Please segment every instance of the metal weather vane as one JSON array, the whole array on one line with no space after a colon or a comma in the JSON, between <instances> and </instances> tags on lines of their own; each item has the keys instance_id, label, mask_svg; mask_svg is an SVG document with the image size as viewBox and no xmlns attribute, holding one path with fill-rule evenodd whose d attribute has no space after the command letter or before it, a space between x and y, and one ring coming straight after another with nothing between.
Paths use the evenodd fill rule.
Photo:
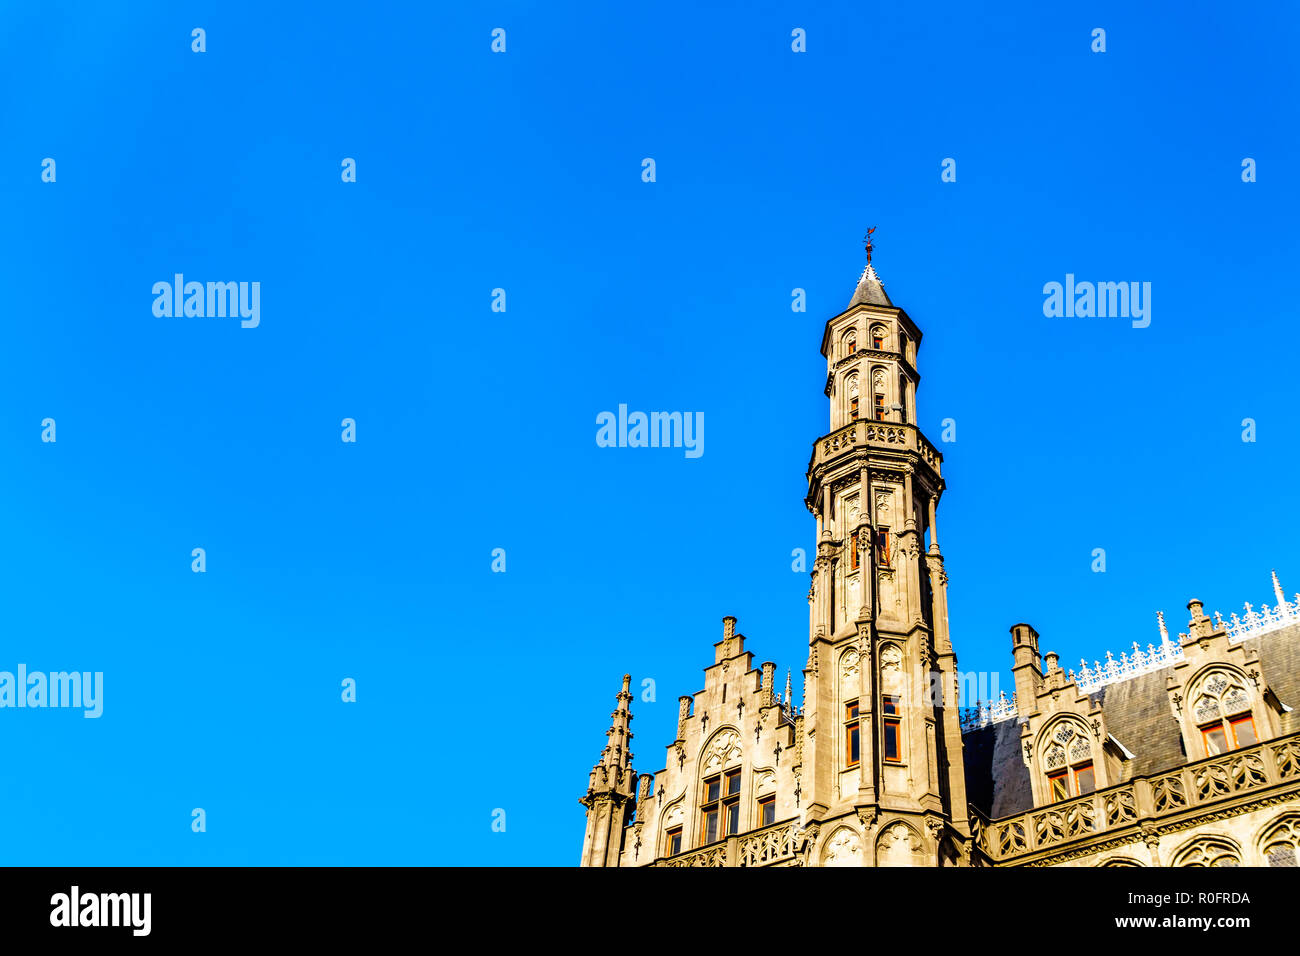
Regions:
<instances>
[{"instance_id":1,"label":"metal weather vane","mask_svg":"<svg viewBox=\"0 0 1300 956\"><path fill-rule=\"evenodd\" d=\"M863 240L865 245L865 249L867 254L867 262L870 266L874 245L873 247L872 235L875 231L877 227L872 225L868 230Z\"/></svg>"}]
</instances>

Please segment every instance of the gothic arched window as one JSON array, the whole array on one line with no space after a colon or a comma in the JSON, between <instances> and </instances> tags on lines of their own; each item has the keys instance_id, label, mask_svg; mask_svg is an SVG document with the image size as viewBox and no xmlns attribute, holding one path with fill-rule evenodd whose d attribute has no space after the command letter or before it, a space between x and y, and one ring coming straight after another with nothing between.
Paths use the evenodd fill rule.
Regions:
<instances>
[{"instance_id":1,"label":"gothic arched window","mask_svg":"<svg viewBox=\"0 0 1300 956\"><path fill-rule=\"evenodd\" d=\"M1095 788L1095 777L1091 742L1085 726L1079 722L1067 720L1057 723L1039 743L1041 765L1047 781L1047 796L1050 803L1093 792Z\"/></svg>"},{"instance_id":2,"label":"gothic arched window","mask_svg":"<svg viewBox=\"0 0 1300 956\"><path fill-rule=\"evenodd\" d=\"M860 414L858 377L852 374L847 381L847 390L849 405L849 416L851 421L859 420Z\"/></svg>"},{"instance_id":3,"label":"gothic arched window","mask_svg":"<svg viewBox=\"0 0 1300 956\"><path fill-rule=\"evenodd\" d=\"M711 741L704 755L704 776L701 795L701 821L700 844L707 845L739 831L739 803L743 754L739 736L735 731L729 729L722 732Z\"/></svg>"},{"instance_id":4,"label":"gothic arched window","mask_svg":"<svg viewBox=\"0 0 1300 956\"><path fill-rule=\"evenodd\" d=\"M871 329L871 345L874 350L883 350L886 336L886 331L884 327L880 326L876 326Z\"/></svg>"},{"instance_id":5,"label":"gothic arched window","mask_svg":"<svg viewBox=\"0 0 1300 956\"><path fill-rule=\"evenodd\" d=\"M856 331L851 329L844 337L845 354L847 355L856 353L857 348Z\"/></svg>"},{"instance_id":6,"label":"gothic arched window","mask_svg":"<svg viewBox=\"0 0 1300 956\"><path fill-rule=\"evenodd\" d=\"M1300 848L1300 815L1292 814L1285 817L1267 830L1260 843L1261 853L1269 867L1297 867L1297 853Z\"/></svg>"},{"instance_id":7,"label":"gothic arched window","mask_svg":"<svg viewBox=\"0 0 1300 956\"><path fill-rule=\"evenodd\" d=\"M1252 698L1244 679L1233 671L1215 670L1198 681L1193 692L1189 697L1192 717L1201 734L1207 757L1254 744L1258 741L1251 705Z\"/></svg>"},{"instance_id":8,"label":"gothic arched window","mask_svg":"<svg viewBox=\"0 0 1300 956\"><path fill-rule=\"evenodd\" d=\"M1195 841L1177 854L1173 865L1177 867L1240 867L1240 855L1236 847L1225 838L1207 837Z\"/></svg>"},{"instance_id":9,"label":"gothic arched window","mask_svg":"<svg viewBox=\"0 0 1300 956\"><path fill-rule=\"evenodd\" d=\"M885 397L885 374L883 368L875 368L872 374L873 406L873 416L875 421L884 421L886 412Z\"/></svg>"}]
</instances>

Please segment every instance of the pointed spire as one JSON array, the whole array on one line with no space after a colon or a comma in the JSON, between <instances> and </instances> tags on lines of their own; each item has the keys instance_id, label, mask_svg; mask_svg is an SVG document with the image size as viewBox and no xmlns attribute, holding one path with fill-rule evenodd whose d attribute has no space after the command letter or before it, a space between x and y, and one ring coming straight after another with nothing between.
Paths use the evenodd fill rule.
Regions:
<instances>
[{"instance_id":1,"label":"pointed spire","mask_svg":"<svg viewBox=\"0 0 1300 956\"><path fill-rule=\"evenodd\" d=\"M892 303L883 288L883 282L875 271L871 261L874 248L872 236L877 227L873 226L868 231L864 239L867 262L854 294L847 308L860 304L882 305L892 307Z\"/></svg>"},{"instance_id":2,"label":"pointed spire","mask_svg":"<svg viewBox=\"0 0 1300 956\"><path fill-rule=\"evenodd\" d=\"M791 671L787 667L787 678L785 683L784 700L787 711L792 714L794 713L792 695Z\"/></svg>"},{"instance_id":3,"label":"pointed spire","mask_svg":"<svg viewBox=\"0 0 1300 956\"><path fill-rule=\"evenodd\" d=\"M594 788L598 790L611 790L630 795L635 787L635 773L632 768L631 741L633 737L630 726L633 717L629 708L633 698L630 690L631 674L624 674L622 688L617 697L617 708L611 715L611 726L607 733L608 743L604 749L593 773Z\"/></svg>"},{"instance_id":4,"label":"pointed spire","mask_svg":"<svg viewBox=\"0 0 1300 956\"><path fill-rule=\"evenodd\" d=\"M1162 611L1157 611L1157 617L1162 646L1170 642L1169 635Z\"/></svg>"},{"instance_id":5,"label":"pointed spire","mask_svg":"<svg viewBox=\"0 0 1300 956\"><path fill-rule=\"evenodd\" d=\"M1272 570L1271 575L1273 588L1279 608L1283 607L1286 603L1285 595L1275 570Z\"/></svg>"},{"instance_id":6,"label":"pointed spire","mask_svg":"<svg viewBox=\"0 0 1300 956\"><path fill-rule=\"evenodd\" d=\"M882 281L875 271L872 265L868 263L860 278L854 294L849 304L849 308L859 304L880 305L892 307L892 303L884 289Z\"/></svg>"},{"instance_id":7,"label":"pointed spire","mask_svg":"<svg viewBox=\"0 0 1300 956\"><path fill-rule=\"evenodd\" d=\"M586 832L584 838L583 866L618 866L622 851L622 836L636 805L638 779L632 763L630 723L632 719L629 705L632 699L630 688L631 674L624 674L608 734L608 742L590 776L588 791L578 800L587 810Z\"/></svg>"}]
</instances>

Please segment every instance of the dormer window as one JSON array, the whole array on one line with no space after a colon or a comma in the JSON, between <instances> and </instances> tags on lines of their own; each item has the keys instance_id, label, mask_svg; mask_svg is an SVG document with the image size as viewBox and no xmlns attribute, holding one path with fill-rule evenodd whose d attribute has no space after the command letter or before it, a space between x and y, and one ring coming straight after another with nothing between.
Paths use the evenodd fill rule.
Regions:
<instances>
[{"instance_id":1,"label":"dormer window","mask_svg":"<svg viewBox=\"0 0 1300 956\"><path fill-rule=\"evenodd\" d=\"M1058 725L1042 746L1042 763L1046 778L1048 802L1055 802L1090 793L1096 789L1096 782L1091 743L1084 728L1070 720Z\"/></svg>"},{"instance_id":2,"label":"dormer window","mask_svg":"<svg viewBox=\"0 0 1300 956\"><path fill-rule=\"evenodd\" d=\"M1201 734L1206 756L1213 756L1258 743L1258 738L1251 708L1251 698L1243 682L1236 674L1217 670L1202 680L1193 696L1192 715Z\"/></svg>"}]
</instances>

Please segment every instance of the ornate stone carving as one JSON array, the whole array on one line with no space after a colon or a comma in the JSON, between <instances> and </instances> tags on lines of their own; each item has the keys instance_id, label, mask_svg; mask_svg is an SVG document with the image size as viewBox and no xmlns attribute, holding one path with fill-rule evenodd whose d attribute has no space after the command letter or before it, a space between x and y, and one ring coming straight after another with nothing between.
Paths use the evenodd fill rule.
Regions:
<instances>
[{"instance_id":1,"label":"ornate stone carving","mask_svg":"<svg viewBox=\"0 0 1300 956\"><path fill-rule=\"evenodd\" d=\"M728 730L717 735L711 742L705 754L703 762L705 772L723 768L739 762L743 759L743 751L738 733Z\"/></svg>"},{"instance_id":2,"label":"ornate stone carving","mask_svg":"<svg viewBox=\"0 0 1300 956\"><path fill-rule=\"evenodd\" d=\"M860 836L851 828L842 826L834 832L828 841L823 852L823 866L861 866L861 854L862 846Z\"/></svg>"},{"instance_id":3,"label":"ornate stone carving","mask_svg":"<svg viewBox=\"0 0 1300 956\"><path fill-rule=\"evenodd\" d=\"M845 684L849 684L857 679L860 672L860 654L858 650L852 648L845 652L841 660L841 679Z\"/></svg>"},{"instance_id":4,"label":"ornate stone carving","mask_svg":"<svg viewBox=\"0 0 1300 956\"><path fill-rule=\"evenodd\" d=\"M916 865L921 862L920 856L923 846L920 836L911 826L899 820L885 826L877 840L877 861L879 865Z\"/></svg>"}]
</instances>

